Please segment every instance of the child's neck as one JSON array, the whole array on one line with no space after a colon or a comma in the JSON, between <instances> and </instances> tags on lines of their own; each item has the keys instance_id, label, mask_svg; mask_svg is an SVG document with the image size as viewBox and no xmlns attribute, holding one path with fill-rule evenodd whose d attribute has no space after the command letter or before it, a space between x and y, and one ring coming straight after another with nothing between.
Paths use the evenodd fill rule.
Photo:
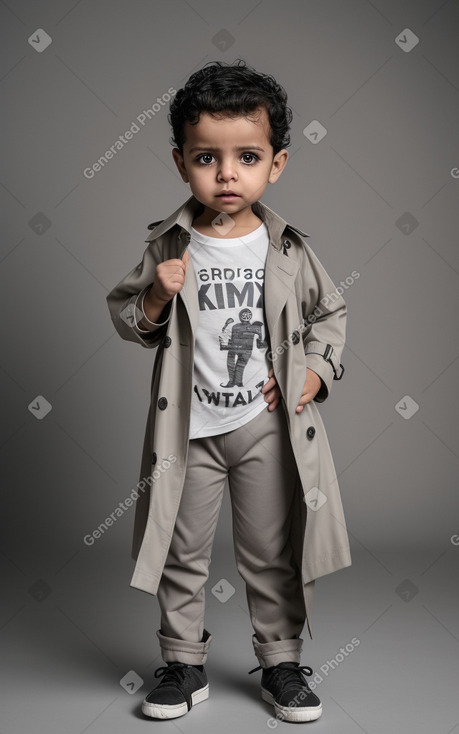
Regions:
<instances>
[{"instance_id":1,"label":"child's neck","mask_svg":"<svg viewBox=\"0 0 459 734\"><path fill-rule=\"evenodd\" d=\"M261 225L262 221L251 209L243 214L247 215L242 219L235 215L231 217L235 223L233 227L227 232L225 224L226 217L222 216L222 224L225 235L219 232L218 226L215 222L218 218L219 213L205 208L203 212L195 218L192 224L193 228L203 235L211 237L216 237L224 239L237 238L251 233Z\"/></svg>"}]
</instances>

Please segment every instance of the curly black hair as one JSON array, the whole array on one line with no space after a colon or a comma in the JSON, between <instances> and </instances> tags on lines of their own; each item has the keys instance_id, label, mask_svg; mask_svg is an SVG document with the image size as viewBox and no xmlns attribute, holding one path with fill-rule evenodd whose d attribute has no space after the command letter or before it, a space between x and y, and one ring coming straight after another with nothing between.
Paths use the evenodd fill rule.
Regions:
<instances>
[{"instance_id":1,"label":"curly black hair","mask_svg":"<svg viewBox=\"0 0 459 734\"><path fill-rule=\"evenodd\" d=\"M293 115L291 110L287 105L287 93L272 76L258 72L241 59L237 59L232 66L221 61L209 62L202 68L191 75L183 88L179 89L170 104L168 119L174 133L169 142L183 153L183 147L185 140L184 127L186 122L198 124L201 111L211 114L224 114L233 117L244 115L248 116L260 107L267 109L271 130L270 142L273 148L273 155L290 144L289 130Z\"/></svg>"}]
</instances>

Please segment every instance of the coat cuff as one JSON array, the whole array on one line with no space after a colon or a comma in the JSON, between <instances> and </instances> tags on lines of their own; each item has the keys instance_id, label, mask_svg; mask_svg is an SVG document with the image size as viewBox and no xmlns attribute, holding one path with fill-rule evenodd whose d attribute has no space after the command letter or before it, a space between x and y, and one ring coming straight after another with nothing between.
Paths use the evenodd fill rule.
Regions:
<instances>
[{"instance_id":1,"label":"coat cuff","mask_svg":"<svg viewBox=\"0 0 459 734\"><path fill-rule=\"evenodd\" d=\"M168 314L166 319L159 323L151 322L146 316L144 308L144 299L152 284L150 284L139 293L135 302L134 313L134 321L135 327L141 335L150 334L168 323L170 316L170 305L166 304L165 309L163 309L163 313L167 309ZM140 321L146 322L148 325L152 325L150 329L146 329L139 324Z\"/></svg>"}]
</instances>

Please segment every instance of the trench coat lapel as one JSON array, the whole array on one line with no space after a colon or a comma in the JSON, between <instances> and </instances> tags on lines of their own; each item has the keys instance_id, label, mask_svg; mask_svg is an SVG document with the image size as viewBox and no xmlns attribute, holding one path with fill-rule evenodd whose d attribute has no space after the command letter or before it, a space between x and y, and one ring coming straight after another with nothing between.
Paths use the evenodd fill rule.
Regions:
<instances>
[{"instance_id":1,"label":"trench coat lapel","mask_svg":"<svg viewBox=\"0 0 459 734\"><path fill-rule=\"evenodd\" d=\"M190 259L186 271L185 282L181 290L178 295L183 301L189 317L192 334L192 340L194 341L197 333L199 318L198 295L198 291L196 275Z\"/></svg>"},{"instance_id":2,"label":"trench coat lapel","mask_svg":"<svg viewBox=\"0 0 459 734\"><path fill-rule=\"evenodd\" d=\"M291 257L284 256L283 251L274 246L271 241L267 254L265 268L265 295L264 300L266 319L268 327L268 332L273 340L275 336L277 322L287 299L290 293L294 291L294 283L296 275L298 271L298 262Z\"/></svg>"}]
</instances>

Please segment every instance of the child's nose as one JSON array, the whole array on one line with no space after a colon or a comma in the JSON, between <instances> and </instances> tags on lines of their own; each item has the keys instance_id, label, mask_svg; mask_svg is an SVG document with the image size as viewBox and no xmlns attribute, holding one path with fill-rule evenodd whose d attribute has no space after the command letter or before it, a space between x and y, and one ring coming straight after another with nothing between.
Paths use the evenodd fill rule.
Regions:
<instances>
[{"instance_id":1,"label":"child's nose","mask_svg":"<svg viewBox=\"0 0 459 734\"><path fill-rule=\"evenodd\" d=\"M237 174L235 165L232 160L223 160L219 168L219 176L224 180L237 179Z\"/></svg>"}]
</instances>

